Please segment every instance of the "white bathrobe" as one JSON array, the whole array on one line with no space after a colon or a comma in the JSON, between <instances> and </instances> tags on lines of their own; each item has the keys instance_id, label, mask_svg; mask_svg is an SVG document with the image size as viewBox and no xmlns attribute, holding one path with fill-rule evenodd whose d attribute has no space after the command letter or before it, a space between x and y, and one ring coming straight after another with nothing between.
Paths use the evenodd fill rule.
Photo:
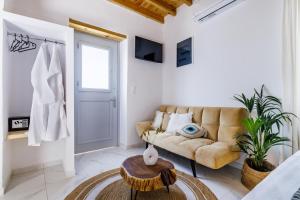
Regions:
<instances>
[{"instance_id":1,"label":"white bathrobe","mask_svg":"<svg viewBox=\"0 0 300 200\"><path fill-rule=\"evenodd\" d=\"M42 141L55 141L67 137L68 135L64 105L64 91L62 77L63 77L62 72L60 59L58 45L54 44L43 43L40 48L31 73L31 82L34 89L32 106L31 110L30 125L28 133L28 145L33 146L39 146Z\"/></svg>"}]
</instances>

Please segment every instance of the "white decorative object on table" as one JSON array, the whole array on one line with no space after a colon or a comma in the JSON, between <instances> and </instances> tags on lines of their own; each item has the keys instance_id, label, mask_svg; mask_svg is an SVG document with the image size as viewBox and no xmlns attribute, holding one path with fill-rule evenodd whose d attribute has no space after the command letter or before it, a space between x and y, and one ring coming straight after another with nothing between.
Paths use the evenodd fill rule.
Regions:
<instances>
[{"instance_id":1,"label":"white decorative object on table","mask_svg":"<svg viewBox=\"0 0 300 200\"><path fill-rule=\"evenodd\" d=\"M158 153L156 149L155 149L153 145L149 145L149 147L144 151L143 156L144 161L146 165L155 165L158 159Z\"/></svg>"}]
</instances>

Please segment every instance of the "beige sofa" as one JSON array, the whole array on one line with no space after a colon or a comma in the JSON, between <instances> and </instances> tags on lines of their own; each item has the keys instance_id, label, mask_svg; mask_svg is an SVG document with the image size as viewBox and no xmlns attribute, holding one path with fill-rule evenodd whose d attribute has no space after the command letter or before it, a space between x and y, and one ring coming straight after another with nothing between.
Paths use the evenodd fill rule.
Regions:
<instances>
[{"instance_id":1,"label":"beige sofa","mask_svg":"<svg viewBox=\"0 0 300 200\"><path fill-rule=\"evenodd\" d=\"M196 178L195 162L213 169L218 169L240 158L240 152L238 147L236 144L236 136L245 132L241 123L243 119L247 117L248 113L245 109L241 108L213 107L179 107L162 105L160 107L160 111L165 113L162 126L162 132L157 133L157 131L151 129L151 121L139 122L136 125L136 129L138 134L147 144L150 143L156 146L189 159L190 159L193 172L193 174ZM167 126L169 113L186 113L188 112L193 112L193 122L203 126L208 132L208 137L204 138L190 139L185 137L167 133L165 131Z\"/></svg>"}]
</instances>

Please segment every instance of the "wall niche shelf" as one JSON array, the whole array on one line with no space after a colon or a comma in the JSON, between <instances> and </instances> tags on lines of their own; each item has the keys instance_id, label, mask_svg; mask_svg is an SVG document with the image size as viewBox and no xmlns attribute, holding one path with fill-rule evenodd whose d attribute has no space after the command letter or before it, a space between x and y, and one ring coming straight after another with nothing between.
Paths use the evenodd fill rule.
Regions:
<instances>
[{"instance_id":1,"label":"wall niche shelf","mask_svg":"<svg viewBox=\"0 0 300 200\"><path fill-rule=\"evenodd\" d=\"M8 132L7 136L7 140L11 140L24 139L28 137L25 133L27 132L25 131L11 131L13 132Z\"/></svg>"}]
</instances>

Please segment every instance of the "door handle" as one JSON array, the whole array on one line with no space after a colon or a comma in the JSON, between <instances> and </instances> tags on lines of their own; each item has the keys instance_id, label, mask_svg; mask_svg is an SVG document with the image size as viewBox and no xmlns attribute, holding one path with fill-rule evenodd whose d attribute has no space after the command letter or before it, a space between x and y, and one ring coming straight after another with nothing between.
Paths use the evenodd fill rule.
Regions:
<instances>
[{"instance_id":1,"label":"door handle","mask_svg":"<svg viewBox=\"0 0 300 200\"><path fill-rule=\"evenodd\" d=\"M116 106L117 102L115 101L117 101L115 97L109 100L113 102L113 107L116 108Z\"/></svg>"}]
</instances>

